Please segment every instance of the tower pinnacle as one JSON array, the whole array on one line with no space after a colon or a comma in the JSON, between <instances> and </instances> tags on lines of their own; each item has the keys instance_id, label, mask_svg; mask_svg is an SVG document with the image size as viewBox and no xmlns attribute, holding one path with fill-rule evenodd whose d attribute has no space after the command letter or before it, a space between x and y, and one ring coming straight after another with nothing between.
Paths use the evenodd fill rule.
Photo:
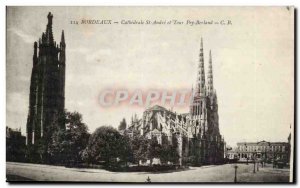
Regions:
<instances>
[{"instance_id":1,"label":"tower pinnacle","mask_svg":"<svg viewBox=\"0 0 300 188\"><path fill-rule=\"evenodd\" d=\"M37 57L37 42L34 42L34 57Z\"/></svg>"},{"instance_id":2,"label":"tower pinnacle","mask_svg":"<svg viewBox=\"0 0 300 188\"><path fill-rule=\"evenodd\" d=\"M64 30L62 30L61 38L60 47L60 54L59 59L61 63L61 64L65 64L65 49L66 47L64 34Z\"/></svg>"},{"instance_id":3,"label":"tower pinnacle","mask_svg":"<svg viewBox=\"0 0 300 188\"><path fill-rule=\"evenodd\" d=\"M36 65L37 63L37 59L38 61L37 56L37 50L38 46L37 48L37 42L34 42L34 48L33 61L33 65Z\"/></svg>"},{"instance_id":4,"label":"tower pinnacle","mask_svg":"<svg viewBox=\"0 0 300 188\"><path fill-rule=\"evenodd\" d=\"M46 41L49 45L53 45L54 43L52 28L52 23L53 15L51 13L50 11L47 17L48 18L48 22L46 30Z\"/></svg>"},{"instance_id":5,"label":"tower pinnacle","mask_svg":"<svg viewBox=\"0 0 300 188\"><path fill-rule=\"evenodd\" d=\"M52 12L49 12L47 17L48 19L48 25L52 25L53 14L50 13Z\"/></svg>"},{"instance_id":6,"label":"tower pinnacle","mask_svg":"<svg viewBox=\"0 0 300 188\"><path fill-rule=\"evenodd\" d=\"M64 30L62 30L61 41L62 44L66 44L65 43Z\"/></svg>"}]
</instances>

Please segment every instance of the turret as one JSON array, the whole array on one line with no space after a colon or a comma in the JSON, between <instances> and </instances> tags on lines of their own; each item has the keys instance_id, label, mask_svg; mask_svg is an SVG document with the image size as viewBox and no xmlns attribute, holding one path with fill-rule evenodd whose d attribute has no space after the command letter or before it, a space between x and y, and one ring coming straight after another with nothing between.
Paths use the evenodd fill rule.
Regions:
<instances>
[{"instance_id":1,"label":"turret","mask_svg":"<svg viewBox=\"0 0 300 188\"><path fill-rule=\"evenodd\" d=\"M61 38L60 47L60 54L59 59L61 64L65 64L65 59L66 61L65 56L65 49L66 47L64 34L64 30L62 30Z\"/></svg>"},{"instance_id":2,"label":"turret","mask_svg":"<svg viewBox=\"0 0 300 188\"><path fill-rule=\"evenodd\" d=\"M42 34L42 42L43 44L46 43L46 36L44 32Z\"/></svg>"},{"instance_id":3,"label":"turret","mask_svg":"<svg viewBox=\"0 0 300 188\"><path fill-rule=\"evenodd\" d=\"M65 43L64 30L62 30L61 41L60 43L62 48L62 46L65 47Z\"/></svg>"}]
</instances>

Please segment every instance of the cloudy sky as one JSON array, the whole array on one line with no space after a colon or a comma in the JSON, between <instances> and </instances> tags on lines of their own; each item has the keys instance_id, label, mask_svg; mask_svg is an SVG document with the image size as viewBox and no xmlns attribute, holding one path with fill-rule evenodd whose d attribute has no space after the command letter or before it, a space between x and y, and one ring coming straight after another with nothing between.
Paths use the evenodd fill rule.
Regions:
<instances>
[{"instance_id":1,"label":"cloudy sky","mask_svg":"<svg viewBox=\"0 0 300 188\"><path fill-rule=\"evenodd\" d=\"M289 126L293 123L294 99L293 10L285 7L261 8L225 8L215 7L211 8L187 7L183 8L175 7L153 8L89 7L7 7L7 60L6 71L7 91L7 112L6 125L13 128L22 128L22 133L25 134L28 111L29 90L33 50L33 42L38 40L46 28L48 11L53 12L53 31L55 40L59 43L62 29L65 31L66 49L66 108L70 111L79 111L83 116L83 120L88 126L91 133L99 126L108 124L117 127L123 116L129 121L132 114L136 113L140 117L144 109L125 105L109 109L101 107L98 101L99 94L106 88L122 88L134 91L138 89L145 91L153 88L160 89L175 90L184 88L189 89L195 84L200 42L203 36L204 46L205 69L207 67L209 50L212 50L213 58L214 86L218 93L220 130L226 141L233 146L239 141L286 141L290 131ZM107 25L80 25L70 24L71 21L83 19L109 19L114 21L129 20L188 20L231 20L232 25L200 25L196 26L182 25L123 25L119 24ZM174 112L188 112L188 108L173 108Z\"/></svg>"}]
</instances>

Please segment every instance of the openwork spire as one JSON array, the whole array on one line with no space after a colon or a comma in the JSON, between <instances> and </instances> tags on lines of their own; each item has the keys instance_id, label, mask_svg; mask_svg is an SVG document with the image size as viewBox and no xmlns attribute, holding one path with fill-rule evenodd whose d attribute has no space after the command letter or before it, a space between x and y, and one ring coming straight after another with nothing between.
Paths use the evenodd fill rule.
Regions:
<instances>
[{"instance_id":1,"label":"openwork spire","mask_svg":"<svg viewBox=\"0 0 300 188\"><path fill-rule=\"evenodd\" d=\"M199 96L204 96L205 94L205 78L204 63L203 46L203 41L201 37L200 51L199 58L198 71L197 76L196 89L197 94L201 95Z\"/></svg>"},{"instance_id":2,"label":"openwork spire","mask_svg":"<svg viewBox=\"0 0 300 188\"><path fill-rule=\"evenodd\" d=\"M209 57L209 61L208 72L207 81L207 85L208 95L213 95L213 75L212 60L212 56L211 51L210 49Z\"/></svg>"}]
</instances>

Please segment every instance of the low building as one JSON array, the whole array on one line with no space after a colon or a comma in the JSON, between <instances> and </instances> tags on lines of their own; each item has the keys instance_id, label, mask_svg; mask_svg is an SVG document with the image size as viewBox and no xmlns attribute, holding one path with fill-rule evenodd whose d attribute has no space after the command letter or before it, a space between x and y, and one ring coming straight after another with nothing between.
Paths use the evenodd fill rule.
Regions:
<instances>
[{"instance_id":1,"label":"low building","mask_svg":"<svg viewBox=\"0 0 300 188\"><path fill-rule=\"evenodd\" d=\"M9 161L15 161L20 162L24 161L25 157L25 143L26 137L21 134L21 129L14 129L7 127L6 128L6 160Z\"/></svg>"},{"instance_id":2,"label":"low building","mask_svg":"<svg viewBox=\"0 0 300 188\"><path fill-rule=\"evenodd\" d=\"M237 148L235 152L240 162L247 161L251 161L254 159L258 160L262 160L266 162L272 162L273 160L280 161L288 162L289 161L290 153L290 144L287 142L269 142L262 140L264 141L256 142L241 142L237 143Z\"/></svg>"}]
</instances>

